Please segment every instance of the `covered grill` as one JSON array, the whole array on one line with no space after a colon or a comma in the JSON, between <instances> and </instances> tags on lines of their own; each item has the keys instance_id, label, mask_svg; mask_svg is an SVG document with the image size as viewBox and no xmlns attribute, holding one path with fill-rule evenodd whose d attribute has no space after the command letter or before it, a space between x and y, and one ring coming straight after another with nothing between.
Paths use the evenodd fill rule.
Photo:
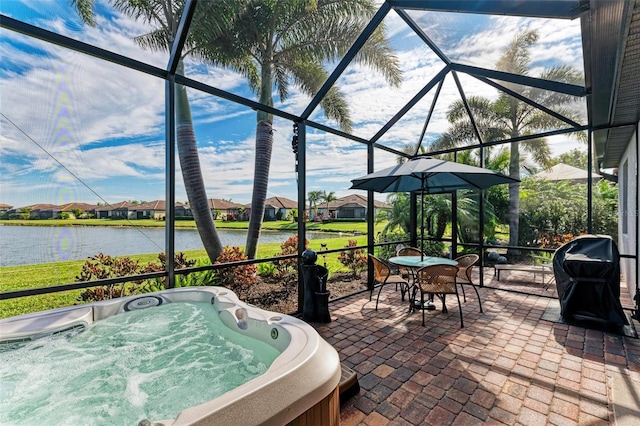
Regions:
<instances>
[{"instance_id":1,"label":"covered grill","mask_svg":"<svg viewBox=\"0 0 640 426\"><path fill-rule=\"evenodd\" d=\"M553 267L561 310L562 318L569 321L594 321L606 326L622 326L628 324L620 302L620 256L617 246L611 237L598 235L586 235L577 238L559 248L556 252L553 259Z\"/></svg>"}]
</instances>

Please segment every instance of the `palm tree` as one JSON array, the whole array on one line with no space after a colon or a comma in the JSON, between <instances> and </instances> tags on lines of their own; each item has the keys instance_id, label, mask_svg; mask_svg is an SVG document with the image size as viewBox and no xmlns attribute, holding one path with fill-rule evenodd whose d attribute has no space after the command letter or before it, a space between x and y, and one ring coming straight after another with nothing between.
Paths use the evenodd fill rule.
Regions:
<instances>
[{"instance_id":1,"label":"palm tree","mask_svg":"<svg viewBox=\"0 0 640 426\"><path fill-rule=\"evenodd\" d=\"M222 244L216 229L207 196L201 170L189 101L185 86L177 86L175 95L176 127L178 152L185 188L192 213L203 245L212 263L222 253ZM132 18L145 20L156 29L148 33L137 37L135 41L144 48L156 51L170 51L176 36L184 5L184 0L110 0L114 7ZM242 0L226 0L219 2L203 2L198 5L182 54L177 70L177 74L184 74L183 58L188 55L201 59L208 60L209 56L203 47L202 42L194 36L204 32L216 36L229 27L243 4ZM95 25L93 10L94 0L71 0L83 20L90 25Z\"/></svg>"},{"instance_id":2,"label":"palm tree","mask_svg":"<svg viewBox=\"0 0 640 426\"><path fill-rule=\"evenodd\" d=\"M479 96L468 97L468 104L482 137L486 141L514 138L557 127L565 123L528 104L506 94L502 93L495 101ZM530 65L529 51L538 38L537 31L527 31L517 35L507 48L495 66L497 70L528 76ZM462 101L458 101L449 106L447 117L451 124L447 132L434 144L433 148L441 149L464 145L474 138L473 127ZM550 150L545 140L540 138L519 142L511 142L510 149L509 175L519 180L521 163L520 148L528 153L535 162L546 166L550 160ZM506 86L513 91L542 105L553 108L563 116L576 119L576 113L567 108L575 99L571 96L507 83ZM519 222L519 182L509 183L509 230L510 236L509 245L518 246ZM583 79L580 73L574 68L566 66L559 66L544 70L539 77L543 79L579 84Z\"/></svg>"},{"instance_id":3,"label":"palm tree","mask_svg":"<svg viewBox=\"0 0 640 426\"><path fill-rule=\"evenodd\" d=\"M309 208L310 214L312 209L313 209L314 215L313 213L313 218L318 215L317 214L317 203L321 201L323 195L323 191L315 190L317 191L310 191L308 194Z\"/></svg>"},{"instance_id":4,"label":"palm tree","mask_svg":"<svg viewBox=\"0 0 640 426\"><path fill-rule=\"evenodd\" d=\"M391 209L380 213L379 221L385 220L389 221L387 223L381 232L382 235L386 235L392 233L398 228L402 234L407 235L409 234L410 226L410 218L409 214L410 210L410 198L408 193L392 193L387 198L387 203L391 204Z\"/></svg>"},{"instance_id":5,"label":"palm tree","mask_svg":"<svg viewBox=\"0 0 640 426\"><path fill-rule=\"evenodd\" d=\"M313 97L329 77L324 64L341 59L368 23L376 10L375 0L255 0L247 3L246 8L230 29L213 37L208 33L201 33L202 37L208 38L209 59L219 65L235 70L247 78L250 88L258 95L260 104L273 106L274 88L281 100L287 99L291 85ZM245 254L250 258L255 257L264 214L273 139L273 116L268 112L257 110L256 148L251 213ZM384 26L380 25L361 49L354 60L381 72L391 85L399 85L401 78L397 58L393 55L384 34ZM336 121L342 130L349 131L352 126L346 101L335 85L325 96L320 103L327 117Z\"/></svg>"},{"instance_id":6,"label":"palm tree","mask_svg":"<svg viewBox=\"0 0 640 426\"><path fill-rule=\"evenodd\" d=\"M322 199L326 204L327 215L329 215L329 203L337 200L337 198L334 191L328 193L324 190L322 194Z\"/></svg>"}]
</instances>

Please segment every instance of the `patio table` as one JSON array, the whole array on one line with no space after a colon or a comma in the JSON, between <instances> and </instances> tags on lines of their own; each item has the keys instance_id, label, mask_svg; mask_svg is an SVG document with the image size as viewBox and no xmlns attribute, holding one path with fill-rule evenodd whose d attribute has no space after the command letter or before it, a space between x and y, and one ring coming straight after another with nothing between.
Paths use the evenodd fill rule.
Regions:
<instances>
[{"instance_id":1,"label":"patio table","mask_svg":"<svg viewBox=\"0 0 640 426\"><path fill-rule=\"evenodd\" d=\"M442 264L456 266L458 265L457 261L451 259L434 256L395 256L388 259L389 262L399 266L407 267L411 272L413 276L412 282L412 286L415 286L415 271L423 267L428 266ZM415 298L416 288L409 292L410 311L412 311L416 308L415 303L416 303ZM431 310L435 309L435 306L431 300L425 303L426 309ZM417 306L419 310L422 306Z\"/></svg>"},{"instance_id":2,"label":"patio table","mask_svg":"<svg viewBox=\"0 0 640 426\"><path fill-rule=\"evenodd\" d=\"M403 266L416 269L427 266L438 264L444 264L448 265L457 266L458 265L457 261L451 259L433 256L395 256L388 259L390 262L400 266Z\"/></svg>"}]
</instances>

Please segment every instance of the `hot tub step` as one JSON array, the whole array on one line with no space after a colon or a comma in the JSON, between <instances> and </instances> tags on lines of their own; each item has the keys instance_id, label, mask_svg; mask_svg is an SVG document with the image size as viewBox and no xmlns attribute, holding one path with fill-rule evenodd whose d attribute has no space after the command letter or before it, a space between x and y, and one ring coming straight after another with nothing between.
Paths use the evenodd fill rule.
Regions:
<instances>
[{"instance_id":1,"label":"hot tub step","mask_svg":"<svg viewBox=\"0 0 640 426\"><path fill-rule=\"evenodd\" d=\"M339 385L339 391L340 403L342 404L355 395L359 393L360 389L359 383L357 377L357 373L353 370L341 363L341 369L342 369L340 382Z\"/></svg>"}]
</instances>

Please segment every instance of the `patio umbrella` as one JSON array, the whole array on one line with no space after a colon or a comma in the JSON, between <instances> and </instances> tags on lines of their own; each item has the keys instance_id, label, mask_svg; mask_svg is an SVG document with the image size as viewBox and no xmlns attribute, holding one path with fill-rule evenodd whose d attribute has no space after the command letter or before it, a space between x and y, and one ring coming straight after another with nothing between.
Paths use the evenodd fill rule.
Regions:
<instances>
[{"instance_id":1,"label":"patio umbrella","mask_svg":"<svg viewBox=\"0 0 640 426\"><path fill-rule=\"evenodd\" d=\"M418 192L422 195L427 194L439 194L452 192L465 189L480 190L499 184L518 182L518 180L491 170L459 163L452 162L429 157L418 157L404 163L369 174L352 180L352 185L350 189L370 190L381 193L400 192ZM421 240L424 236L424 218L423 216L421 230ZM424 197L420 200L423 208Z\"/></svg>"}]
</instances>

